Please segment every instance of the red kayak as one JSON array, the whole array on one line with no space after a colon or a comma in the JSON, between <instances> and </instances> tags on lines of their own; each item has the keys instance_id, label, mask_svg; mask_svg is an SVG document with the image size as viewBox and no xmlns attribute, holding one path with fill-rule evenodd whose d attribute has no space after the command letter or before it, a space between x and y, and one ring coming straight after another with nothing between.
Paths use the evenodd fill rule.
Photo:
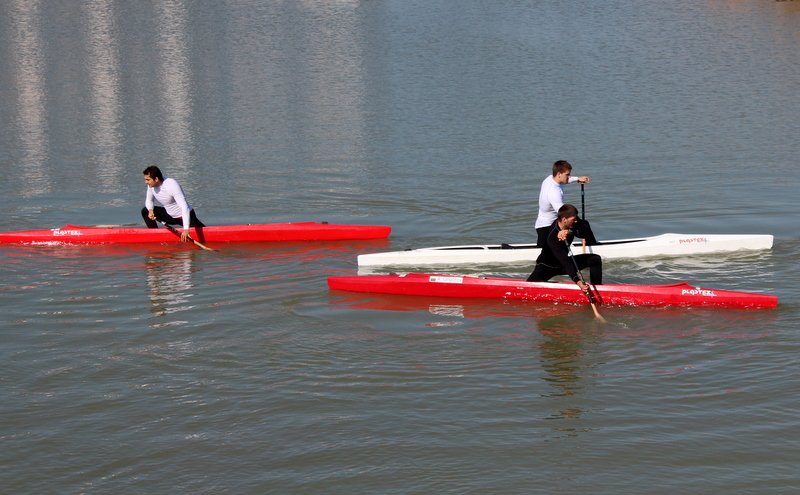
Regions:
<instances>
[{"instance_id":1,"label":"red kayak","mask_svg":"<svg viewBox=\"0 0 800 495\"><path fill-rule=\"evenodd\" d=\"M333 224L322 222L297 222L295 223L249 224L218 226L211 226L190 229L191 237L201 242L254 242L277 241L317 241L382 239L388 237L392 228L388 226ZM127 244L150 243L173 243L177 238L175 231L167 228L150 229L145 227L99 227L66 225L60 228L0 233L0 244L39 244L43 245L66 244Z\"/></svg>"},{"instance_id":2,"label":"red kayak","mask_svg":"<svg viewBox=\"0 0 800 495\"><path fill-rule=\"evenodd\" d=\"M335 276L327 278L330 289L356 292L460 298L481 298L587 304L587 296L572 282L530 282L520 279L417 273L402 275L393 274L385 275ZM694 287L685 282L654 285L608 284L594 287L595 298L599 304L628 306L691 306L733 308L776 308L779 299L772 295L701 288Z\"/></svg>"}]
</instances>

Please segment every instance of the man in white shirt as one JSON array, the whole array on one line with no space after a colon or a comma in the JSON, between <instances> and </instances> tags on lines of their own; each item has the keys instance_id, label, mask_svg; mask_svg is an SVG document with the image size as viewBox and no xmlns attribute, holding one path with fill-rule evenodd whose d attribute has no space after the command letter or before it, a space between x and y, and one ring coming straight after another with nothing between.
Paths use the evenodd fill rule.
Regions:
<instances>
[{"instance_id":1,"label":"man in white shirt","mask_svg":"<svg viewBox=\"0 0 800 495\"><path fill-rule=\"evenodd\" d=\"M148 166L143 172L147 189L145 206L142 210L142 216L148 228L158 228L157 219L168 225L182 225L181 240L185 242L190 240L189 231L190 227L202 227L206 226L196 217L195 212L185 198L184 192L178 182L170 178L164 178L158 166ZM163 206L154 206L154 200L158 201Z\"/></svg>"},{"instance_id":2,"label":"man in white shirt","mask_svg":"<svg viewBox=\"0 0 800 495\"><path fill-rule=\"evenodd\" d=\"M546 177L542 183L539 198L539 209L537 218L535 223L535 227L537 234L537 247L544 247L548 233L551 226L556 219L558 210L564 205L563 196L563 185L570 183L577 183L586 184L590 182L589 176L571 177L572 165L565 160L558 160L553 165L552 176Z\"/></svg>"}]
</instances>

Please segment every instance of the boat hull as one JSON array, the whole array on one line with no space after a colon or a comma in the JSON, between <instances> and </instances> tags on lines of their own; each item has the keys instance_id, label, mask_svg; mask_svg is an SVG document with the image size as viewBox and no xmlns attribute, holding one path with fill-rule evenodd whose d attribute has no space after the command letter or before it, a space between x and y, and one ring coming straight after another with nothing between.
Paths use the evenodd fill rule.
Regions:
<instances>
[{"instance_id":1,"label":"boat hull","mask_svg":"<svg viewBox=\"0 0 800 495\"><path fill-rule=\"evenodd\" d=\"M191 228L191 236L202 243L210 243L296 241L321 241L382 239L389 236L391 228L387 226L333 224L322 222L296 222L292 223L250 224ZM96 227L65 225L64 227L52 229L0 233L0 244L30 244L34 245L81 244L130 244L153 243L174 243L178 237L171 229L162 228L152 229L141 227L134 228L116 227Z\"/></svg>"},{"instance_id":2,"label":"boat hull","mask_svg":"<svg viewBox=\"0 0 800 495\"><path fill-rule=\"evenodd\" d=\"M748 250L760 250L771 249L773 244L773 235L765 235L707 234L703 235L666 233L658 236L642 238L604 241L594 246L587 246L584 251L579 241L573 245L573 253L578 254L585 252L598 254L605 259L654 257L659 256L680 256ZM434 247L392 252L363 254L358 256L358 267L404 266L505 265L511 264L533 265L541 251L533 244L474 245Z\"/></svg>"},{"instance_id":3,"label":"boat hull","mask_svg":"<svg viewBox=\"0 0 800 495\"><path fill-rule=\"evenodd\" d=\"M328 277L329 289L357 292L438 297L495 299L537 301L561 303L587 304L587 297L574 283L530 282L520 279L418 273L377 275L341 276ZM693 287L685 282L669 284L654 285L612 284L595 286L593 291L598 304L625 306L672 306L738 308L775 308L779 299L772 295Z\"/></svg>"}]
</instances>

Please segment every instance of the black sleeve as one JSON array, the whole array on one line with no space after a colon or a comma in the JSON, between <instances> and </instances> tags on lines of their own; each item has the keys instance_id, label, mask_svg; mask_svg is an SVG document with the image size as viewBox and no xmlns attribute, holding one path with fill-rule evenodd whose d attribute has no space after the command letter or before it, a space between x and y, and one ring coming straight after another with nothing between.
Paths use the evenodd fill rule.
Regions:
<instances>
[{"instance_id":1,"label":"black sleeve","mask_svg":"<svg viewBox=\"0 0 800 495\"><path fill-rule=\"evenodd\" d=\"M566 273L572 281L577 282L580 278L574 260L570 258L568 244L573 240L572 236L568 236L567 241L560 241L558 238L558 230L554 229L547 238L548 246L555 257L561 265Z\"/></svg>"}]
</instances>

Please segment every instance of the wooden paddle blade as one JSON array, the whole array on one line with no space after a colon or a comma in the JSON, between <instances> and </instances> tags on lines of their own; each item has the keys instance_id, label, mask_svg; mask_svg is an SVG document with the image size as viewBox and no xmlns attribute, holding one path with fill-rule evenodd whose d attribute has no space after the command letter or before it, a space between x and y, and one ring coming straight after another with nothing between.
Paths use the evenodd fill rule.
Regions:
<instances>
[{"instance_id":1,"label":"wooden paddle blade","mask_svg":"<svg viewBox=\"0 0 800 495\"><path fill-rule=\"evenodd\" d=\"M607 323L607 321L599 312L597 308L595 303L590 303L596 318L598 320L603 323Z\"/></svg>"},{"instance_id":2,"label":"wooden paddle blade","mask_svg":"<svg viewBox=\"0 0 800 495\"><path fill-rule=\"evenodd\" d=\"M189 239L196 245L205 250L210 251L215 251L215 250L206 246L198 241L194 239L190 236Z\"/></svg>"},{"instance_id":3,"label":"wooden paddle blade","mask_svg":"<svg viewBox=\"0 0 800 495\"><path fill-rule=\"evenodd\" d=\"M181 234L178 230L159 219L156 220L159 222L176 235L180 238ZM215 250L206 246L190 236L188 238L196 245L201 248L208 251L215 251Z\"/></svg>"}]
</instances>

